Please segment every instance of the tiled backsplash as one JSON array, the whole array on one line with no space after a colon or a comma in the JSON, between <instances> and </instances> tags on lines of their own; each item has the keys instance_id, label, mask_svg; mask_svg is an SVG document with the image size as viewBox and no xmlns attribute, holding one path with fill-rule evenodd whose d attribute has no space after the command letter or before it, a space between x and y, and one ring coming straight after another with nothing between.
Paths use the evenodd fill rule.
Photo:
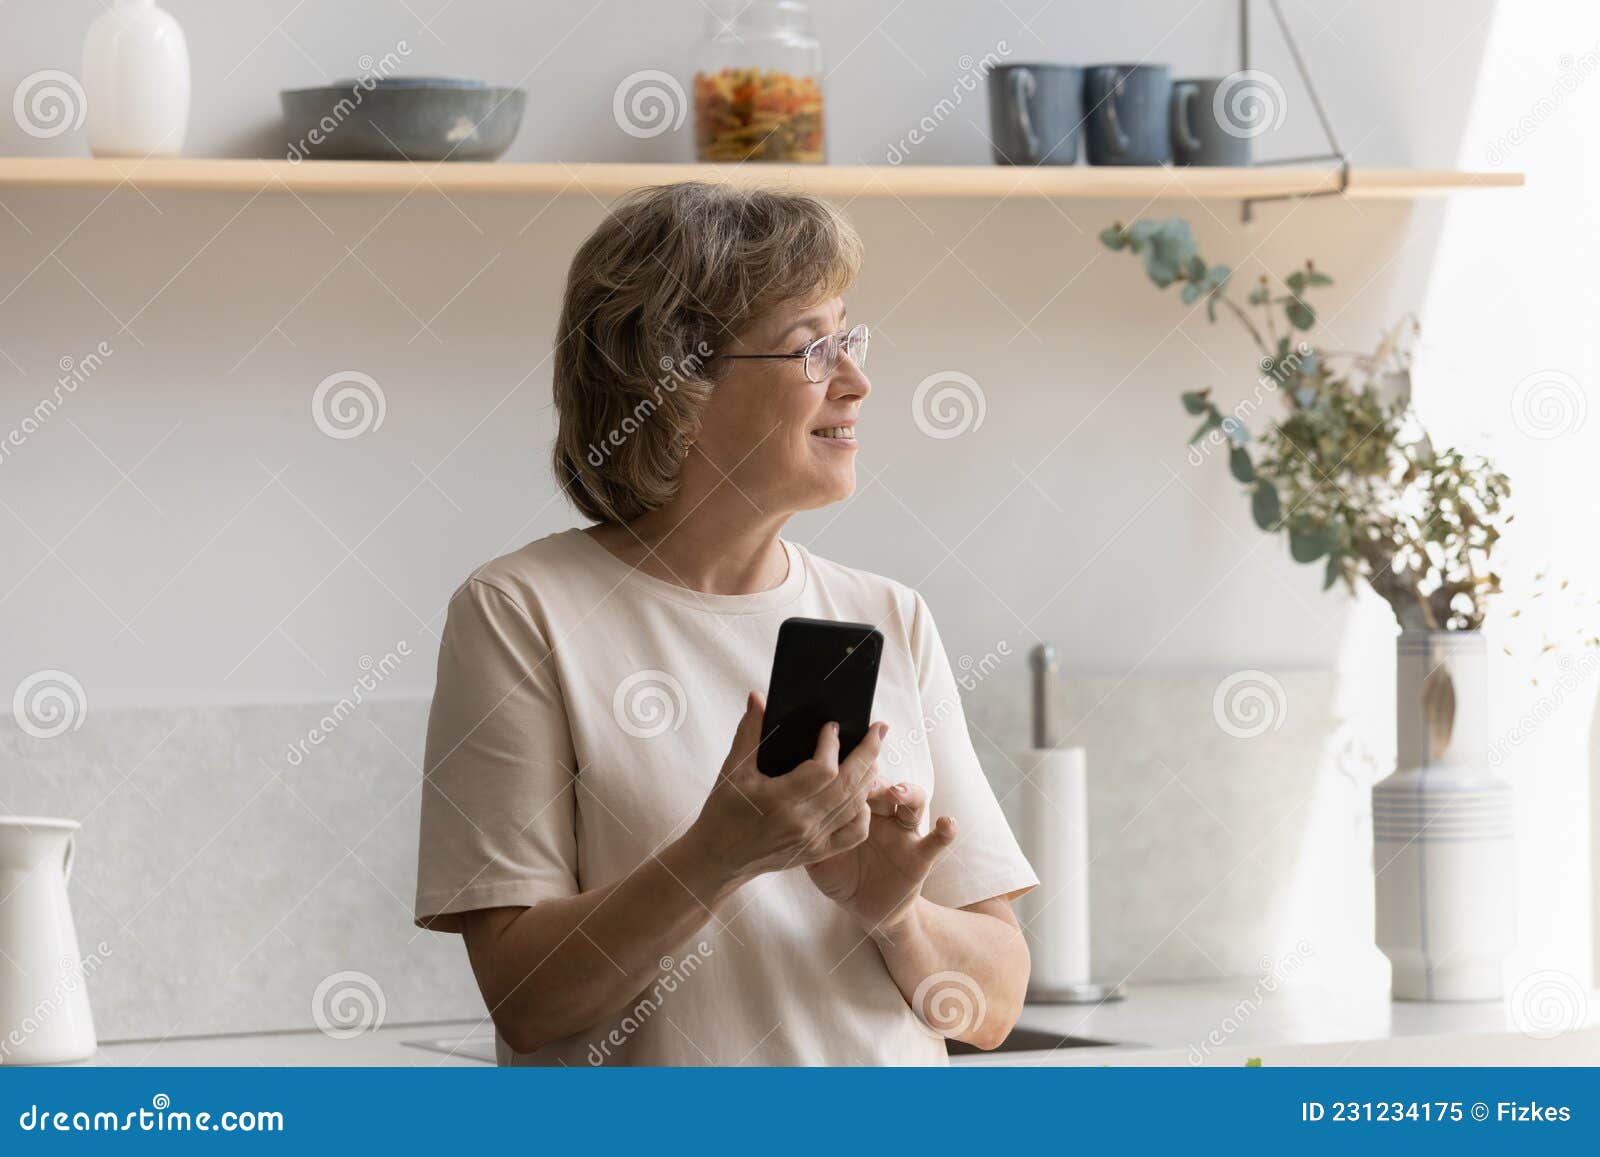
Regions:
<instances>
[{"instance_id":1,"label":"tiled backsplash","mask_svg":"<svg viewBox=\"0 0 1600 1157\"><path fill-rule=\"evenodd\" d=\"M79 730L48 740L29 738L9 724L0 733L0 810L72 817L84 822L71 890L81 947L107 946L89 981L99 1034L105 1040L312 1026L318 994L338 972L360 972L351 993L380 993L387 1023L481 1016L483 1010L458 937L417 932L410 920L425 702L365 703L295 765L289 747L319 723L324 707L301 705L92 712ZM1331 714L1332 675L1282 675L1279 717L1254 739L1228 735L1212 715L1218 675L1062 681L1061 735L1089 750L1095 971L1101 978L1149 980L1257 973L1263 959L1310 939L1325 962L1370 951L1370 848L1364 818L1375 767L1351 756ZM1021 663L965 693L972 736L999 793L1014 805L1015 772L1007 756L1027 735Z\"/></svg>"},{"instance_id":2,"label":"tiled backsplash","mask_svg":"<svg viewBox=\"0 0 1600 1157\"><path fill-rule=\"evenodd\" d=\"M1085 747L1088 772L1092 964L1096 979L1131 982L1262 975L1289 954L1303 959L1303 973L1381 974L1386 965L1373 946L1370 786L1392 766L1393 737L1382 708L1394 693L1381 677L1359 692L1365 731L1334 712L1340 689L1332 672L1230 673L1064 679L1056 715L1060 745ZM1012 813L1019 800L1008 737L1029 735L1021 680L1009 688L984 683L967 702L968 723L987 772Z\"/></svg>"},{"instance_id":3,"label":"tiled backsplash","mask_svg":"<svg viewBox=\"0 0 1600 1157\"><path fill-rule=\"evenodd\" d=\"M481 1015L482 1007L459 938L417 931L410 922L425 703L380 702L363 704L294 767L286 757L291 744L319 724L323 708L304 705L90 712L80 730L51 739L31 739L9 725L0 740L0 805L5 811L66 816L83 822L70 891L82 951L108 946L88 980L98 1033L104 1039L312 1027L319 985L338 972L354 971L372 978L323 989L325 1006L343 986L353 998L382 999L384 1020L397 1023Z\"/></svg>"}]
</instances>

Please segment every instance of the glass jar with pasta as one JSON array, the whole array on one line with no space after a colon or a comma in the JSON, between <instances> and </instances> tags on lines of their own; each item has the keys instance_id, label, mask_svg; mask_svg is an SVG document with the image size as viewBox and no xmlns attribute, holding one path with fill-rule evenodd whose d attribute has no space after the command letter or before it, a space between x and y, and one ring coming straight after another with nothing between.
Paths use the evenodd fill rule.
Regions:
<instances>
[{"instance_id":1,"label":"glass jar with pasta","mask_svg":"<svg viewBox=\"0 0 1600 1157\"><path fill-rule=\"evenodd\" d=\"M756 161L822 164L825 160L821 56L820 44L812 33L809 7L800 0L727 0L714 4L707 35L699 48L694 84L695 151L699 161L721 163Z\"/></svg>"}]
</instances>

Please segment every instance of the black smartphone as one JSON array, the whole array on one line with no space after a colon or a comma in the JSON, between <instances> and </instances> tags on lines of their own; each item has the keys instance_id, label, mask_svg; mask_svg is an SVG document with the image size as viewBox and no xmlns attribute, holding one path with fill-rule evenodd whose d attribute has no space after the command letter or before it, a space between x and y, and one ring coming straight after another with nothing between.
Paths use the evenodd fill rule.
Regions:
<instances>
[{"instance_id":1,"label":"black smartphone","mask_svg":"<svg viewBox=\"0 0 1600 1157\"><path fill-rule=\"evenodd\" d=\"M864 738L868 729L883 644L882 632L867 624L790 617L779 628L756 766L767 776L784 775L814 754L821 727L830 720L840 724L839 753L841 760Z\"/></svg>"}]
</instances>

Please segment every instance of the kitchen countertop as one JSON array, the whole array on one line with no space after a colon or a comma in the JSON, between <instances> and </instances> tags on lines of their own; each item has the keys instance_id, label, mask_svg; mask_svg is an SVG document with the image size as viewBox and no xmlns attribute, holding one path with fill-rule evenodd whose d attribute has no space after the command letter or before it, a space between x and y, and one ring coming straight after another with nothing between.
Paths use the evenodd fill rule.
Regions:
<instances>
[{"instance_id":1,"label":"kitchen countertop","mask_svg":"<svg viewBox=\"0 0 1600 1157\"><path fill-rule=\"evenodd\" d=\"M103 1042L94 1060L83 1063L102 1066L238 1067L247 1066L331 1066L344 1067L469 1066L480 1067L487 1062L472 1055L451 1056L407 1045L408 1041L448 1038L455 1040L489 1029L487 1023L460 1021L386 1026L341 1039L313 1030L113 1042Z\"/></svg>"},{"instance_id":2,"label":"kitchen countertop","mask_svg":"<svg viewBox=\"0 0 1600 1157\"><path fill-rule=\"evenodd\" d=\"M1241 1065L1253 1057L1268 1065L1600 1065L1600 993L1563 992L1554 1023L1525 1023L1522 1031L1507 1004L1390 1002L1385 991L1344 991L1298 988L1267 992L1251 977L1198 983L1133 986L1124 1000L1089 1006L1029 1004L1018 1026L1107 1043L1034 1052L996 1052L958 1059L956 1063L976 1065ZM344 1040L309 1031L105 1043L91 1064L115 1066L476 1066L492 1061L492 1038L484 1021L385 1026Z\"/></svg>"},{"instance_id":3,"label":"kitchen countertop","mask_svg":"<svg viewBox=\"0 0 1600 1157\"><path fill-rule=\"evenodd\" d=\"M1545 1007L1559 1009L1548 1024L1536 1016L1514 1016L1508 1002L1436 1003L1391 1000L1386 988L1347 991L1305 986L1268 991L1253 977L1208 982L1130 987L1127 999L1090 1006L1029 1004L1018 1025L1111 1043L1107 1046L1060 1048L1030 1062L1058 1065L1242 1065L1254 1057L1270 1065L1600 1065L1600 995L1569 988ZM1007 1064L1005 1054L991 1053L965 1058L962 1064Z\"/></svg>"}]
</instances>

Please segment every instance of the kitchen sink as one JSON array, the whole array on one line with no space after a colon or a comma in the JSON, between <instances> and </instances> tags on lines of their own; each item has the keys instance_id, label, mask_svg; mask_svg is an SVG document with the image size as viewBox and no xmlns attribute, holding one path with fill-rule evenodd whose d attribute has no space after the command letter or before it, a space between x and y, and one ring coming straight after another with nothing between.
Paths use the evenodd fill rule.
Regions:
<instances>
[{"instance_id":1,"label":"kitchen sink","mask_svg":"<svg viewBox=\"0 0 1600 1157\"><path fill-rule=\"evenodd\" d=\"M1111 1047L1119 1042L1065 1035L1055 1032L1030 1028L1017 1028L994 1050L985 1051L960 1041L946 1040L947 1054L952 1058L989 1057L1004 1054L1047 1053L1060 1049L1091 1047ZM494 1036L479 1030L465 1037L449 1037L441 1039L408 1040L402 1043L412 1047L491 1064L495 1063Z\"/></svg>"},{"instance_id":2,"label":"kitchen sink","mask_svg":"<svg viewBox=\"0 0 1600 1157\"><path fill-rule=\"evenodd\" d=\"M953 1040L946 1040L947 1053L952 1057L1018 1052L1045 1052L1068 1048L1091 1047L1109 1047L1117 1042L1064 1035L1056 1032L1029 1028L1016 1028L994 1050L982 1050L964 1042Z\"/></svg>"}]
</instances>

